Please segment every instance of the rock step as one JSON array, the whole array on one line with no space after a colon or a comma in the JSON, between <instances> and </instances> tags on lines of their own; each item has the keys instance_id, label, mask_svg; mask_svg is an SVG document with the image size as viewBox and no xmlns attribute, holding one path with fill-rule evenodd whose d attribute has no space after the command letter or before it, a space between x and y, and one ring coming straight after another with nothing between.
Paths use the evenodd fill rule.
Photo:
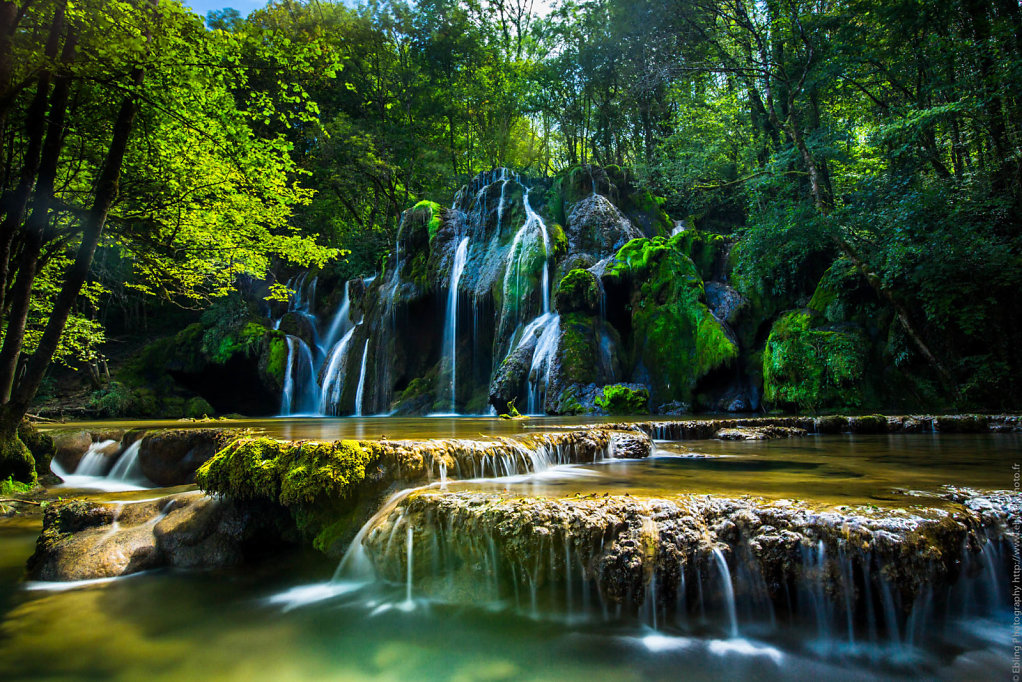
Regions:
<instances>
[{"instance_id":1,"label":"rock step","mask_svg":"<svg viewBox=\"0 0 1022 682\"><path fill-rule=\"evenodd\" d=\"M993 415L959 414L955 415L941 415L887 416L881 415L804 417L794 416L637 421L602 424L601 428L617 430L636 430L660 440L702 440L722 437L717 434L724 429L726 439L759 439L777 437L788 437L800 435L797 431L769 431L773 429L803 430L807 434L822 435L848 433L857 434L919 433L983 433L1022 432L1022 415ZM745 435L730 432L737 430L761 430L763 435L756 435L753 431Z\"/></svg>"},{"instance_id":2,"label":"rock step","mask_svg":"<svg viewBox=\"0 0 1022 682\"><path fill-rule=\"evenodd\" d=\"M888 620L879 628L902 633L913 611L919 619L940 611L943 619L974 607L986 615L1007 604L1014 525L1022 508L1022 495L1014 493L968 494L953 511L856 510L822 511L793 503L690 495L667 499L592 495L561 499L520 497L488 493L420 491L403 500L369 530L362 544L379 577L401 584L411 575L415 595L447 602L508 603L535 610L537 601L560 613L587 601L613 613L649 614L653 608L664 618L721 608L729 590L741 608L768 618L829 619L832 630L875 628L880 614Z\"/></svg>"}]
</instances>

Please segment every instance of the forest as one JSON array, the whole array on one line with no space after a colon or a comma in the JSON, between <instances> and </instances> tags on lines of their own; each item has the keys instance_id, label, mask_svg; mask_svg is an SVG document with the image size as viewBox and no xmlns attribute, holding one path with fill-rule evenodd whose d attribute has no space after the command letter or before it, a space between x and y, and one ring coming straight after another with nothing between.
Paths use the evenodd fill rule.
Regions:
<instances>
[{"instance_id":1,"label":"forest","mask_svg":"<svg viewBox=\"0 0 1022 682\"><path fill-rule=\"evenodd\" d=\"M1022 43L1022 5L1006 0L0 0L0 680L296 680L486 682L701 680L1018 680L1022 581Z\"/></svg>"},{"instance_id":2,"label":"forest","mask_svg":"<svg viewBox=\"0 0 1022 682\"><path fill-rule=\"evenodd\" d=\"M556 222L552 196L587 174L594 194L604 176L657 222L644 236L665 241L679 225L706 240L725 238L729 285L762 313L749 338L768 406L782 411L889 406L896 391L902 406L1003 410L1019 404L1022 327L1015 296L1022 285L1020 213L1022 198L1022 13L1014 0L931 2L912 0L655 0L536 3L526 0L333 3L275 1L245 17L230 8L200 17L174 0L5 0L0 3L0 292L3 314L0 360L0 477L33 478L31 457L17 435L23 417L53 402L91 407L93 416L158 416L166 407L164 379L152 377L153 343L171 337L182 354L181 327L195 328L193 350L211 365L270 342L266 312L296 296L296 276L310 269L337 283L386 271L405 215L414 208L447 205L456 189L500 168L549 188L541 214ZM216 408L192 384L167 415L194 399L198 415ZM845 353L841 333L867 335L868 352ZM866 398L848 399L846 377L868 375ZM771 386L770 373L793 377ZM761 347L771 328L777 344Z\"/></svg>"}]
</instances>

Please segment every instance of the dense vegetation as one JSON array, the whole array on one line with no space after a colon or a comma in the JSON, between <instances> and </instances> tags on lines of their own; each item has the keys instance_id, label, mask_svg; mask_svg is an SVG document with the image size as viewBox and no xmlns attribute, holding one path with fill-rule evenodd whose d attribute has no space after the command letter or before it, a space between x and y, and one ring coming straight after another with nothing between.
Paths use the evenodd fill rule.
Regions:
<instances>
[{"instance_id":1,"label":"dense vegetation","mask_svg":"<svg viewBox=\"0 0 1022 682\"><path fill-rule=\"evenodd\" d=\"M419 204L431 210L477 172L503 165L540 178L580 165L619 166L688 226L740 238L730 255L733 284L756 305L784 317L782 326L750 332L766 341L764 372L801 381L801 391L777 391L766 398L779 407L813 409L872 364L889 363L913 379L904 389L923 402L998 408L1019 402L1022 332L1014 295L1022 283L1020 213L1022 206L1022 13L1014 0L927 2L916 0L659 0L558 2L543 13L530 0L369 2L354 9L338 4L281 0L244 18L230 9L200 19L172 0L4 0L0 2L0 303L4 315L0 355L0 478L32 479L32 460L15 433L56 359L106 385L104 328L140 333L152 317L178 321L170 306L219 310L211 322L188 333L212 357L250 351L246 335L219 322L254 298L281 297L290 266L331 264L339 278L375 272L392 246L401 212ZM648 285L677 290L660 315L649 315L649 354L663 349L655 336L684 292L676 257L656 256ZM268 339L259 368L279 362L284 340ZM699 318L684 319L690 345L722 343L700 336ZM867 357L854 346L861 333L883 352Z\"/></svg>"}]
</instances>

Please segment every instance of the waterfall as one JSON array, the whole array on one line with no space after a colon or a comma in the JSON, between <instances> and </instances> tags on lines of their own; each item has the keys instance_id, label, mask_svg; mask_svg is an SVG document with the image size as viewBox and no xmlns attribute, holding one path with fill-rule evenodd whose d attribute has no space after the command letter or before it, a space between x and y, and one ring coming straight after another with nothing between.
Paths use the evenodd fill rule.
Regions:
<instances>
[{"instance_id":1,"label":"waterfall","mask_svg":"<svg viewBox=\"0 0 1022 682\"><path fill-rule=\"evenodd\" d=\"M331 348L335 345L338 339L350 325L350 302L348 284L346 281L343 287L343 293L341 302L331 322L331 324L323 341L324 347Z\"/></svg>"},{"instance_id":2,"label":"waterfall","mask_svg":"<svg viewBox=\"0 0 1022 682\"><path fill-rule=\"evenodd\" d=\"M539 323L533 329L542 328L533 353L529 375L528 412L536 414L542 410L550 380L554 357L556 353L560 334L560 316L555 313L546 312L534 322Z\"/></svg>"},{"instance_id":3,"label":"waterfall","mask_svg":"<svg viewBox=\"0 0 1022 682\"><path fill-rule=\"evenodd\" d=\"M738 637L738 630L737 613L735 600L735 596L730 573L726 559L720 549L715 547L713 552L722 585L729 622L729 637L734 638Z\"/></svg>"},{"instance_id":4,"label":"waterfall","mask_svg":"<svg viewBox=\"0 0 1022 682\"><path fill-rule=\"evenodd\" d=\"M456 359L459 284L466 265L469 240L467 236L461 239L456 250L451 270L450 288L449 288L445 326L444 353L446 366L450 368L450 410L452 414L456 413L456 373L457 357Z\"/></svg>"},{"instance_id":5,"label":"waterfall","mask_svg":"<svg viewBox=\"0 0 1022 682\"><path fill-rule=\"evenodd\" d=\"M141 444L141 438L130 445L119 457L117 461L107 477L114 480L125 481L138 480L144 478L138 460L138 456Z\"/></svg>"},{"instance_id":6,"label":"waterfall","mask_svg":"<svg viewBox=\"0 0 1022 682\"><path fill-rule=\"evenodd\" d=\"M307 343L299 337L287 335L288 352L281 403L281 416L313 413L319 402L320 391L316 376L315 363L312 351Z\"/></svg>"},{"instance_id":7,"label":"waterfall","mask_svg":"<svg viewBox=\"0 0 1022 682\"><path fill-rule=\"evenodd\" d=\"M364 346L361 364L360 374L355 398L354 417L362 416L363 407L364 387L369 340L367 339Z\"/></svg>"},{"instance_id":8,"label":"waterfall","mask_svg":"<svg viewBox=\"0 0 1022 682\"><path fill-rule=\"evenodd\" d=\"M351 327L345 334L333 347L329 355L319 400L319 412L324 415L336 410L340 399L343 386L345 362L349 345L356 327Z\"/></svg>"},{"instance_id":9,"label":"waterfall","mask_svg":"<svg viewBox=\"0 0 1022 682\"><path fill-rule=\"evenodd\" d=\"M113 440L105 440L105 441L93 443L82 457L75 470L75 475L80 476L102 476L106 474L108 470L109 463L111 459L104 451L109 447L117 442Z\"/></svg>"},{"instance_id":10,"label":"waterfall","mask_svg":"<svg viewBox=\"0 0 1022 682\"><path fill-rule=\"evenodd\" d=\"M526 214L526 219L513 238L509 252L503 286L505 306L508 305L509 300L514 299L516 306L523 297L521 289L522 261L525 251L524 241L532 232L536 232L541 240L543 247L543 269L541 277L541 299L542 313L548 313L550 309L550 292L549 273L551 253L548 234L545 224L532 207L529 200L529 192L527 188L523 195L523 204ZM514 292L510 291L512 282L514 283Z\"/></svg>"},{"instance_id":11,"label":"waterfall","mask_svg":"<svg viewBox=\"0 0 1022 682\"><path fill-rule=\"evenodd\" d=\"M91 444L73 472L67 472L54 458L50 465L51 471L62 479L65 487L91 489L115 492L145 489L153 486L142 472L139 462L139 452L141 445L141 438L126 448L119 454L110 455L108 450L118 442L114 440L107 440Z\"/></svg>"}]
</instances>

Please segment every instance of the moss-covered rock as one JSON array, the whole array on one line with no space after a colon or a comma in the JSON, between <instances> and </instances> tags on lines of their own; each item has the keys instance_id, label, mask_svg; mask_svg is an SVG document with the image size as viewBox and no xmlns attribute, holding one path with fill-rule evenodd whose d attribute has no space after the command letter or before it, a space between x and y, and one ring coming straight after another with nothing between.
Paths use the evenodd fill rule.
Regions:
<instances>
[{"instance_id":1,"label":"moss-covered rock","mask_svg":"<svg viewBox=\"0 0 1022 682\"><path fill-rule=\"evenodd\" d=\"M587 270L579 269L573 269L562 278L555 294L555 307L561 314L578 312L593 314L598 311L600 292L598 283L595 275Z\"/></svg>"},{"instance_id":2,"label":"moss-covered rock","mask_svg":"<svg viewBox=\"0 0 1022 682\"><path fill-rule=\"evenodd\" d=\"M792 311L779 318L772 328L763 355L764 399L770 404L813 410L835 407L854 407L862 403L861 392L867 345L863 336L855 330L838 330L813 327L811 315L808 311Z\"/></svg>"},{"instance_id":3,"label":"moss-covered rock","mask_svg":"<svg viewBox=\"0 0 1022 682\"><path fill-rule=\"evenodd\" d=\"M596 404L611 415L633 415L649 413L649 393L644 387L632 387L622 384L604 386L601 397L596 398Z\"/></svg>"},{"instance_id":4,"label":"moss-covered rock","mask_svg":"<svg viewBox=\"0 0 1022 682\"><path fill-rule=\"evenodd\" d=\"M691 402L696 381L716 369L729 364L738 356L738 349L706 306L702 280L693 261L677 248L677 241L656 238L633 240L620 250L607 275L630 286L633 362L643 367L652 389L651 396L657 404L674 401Z\"/></svg>"}]
</instances>

